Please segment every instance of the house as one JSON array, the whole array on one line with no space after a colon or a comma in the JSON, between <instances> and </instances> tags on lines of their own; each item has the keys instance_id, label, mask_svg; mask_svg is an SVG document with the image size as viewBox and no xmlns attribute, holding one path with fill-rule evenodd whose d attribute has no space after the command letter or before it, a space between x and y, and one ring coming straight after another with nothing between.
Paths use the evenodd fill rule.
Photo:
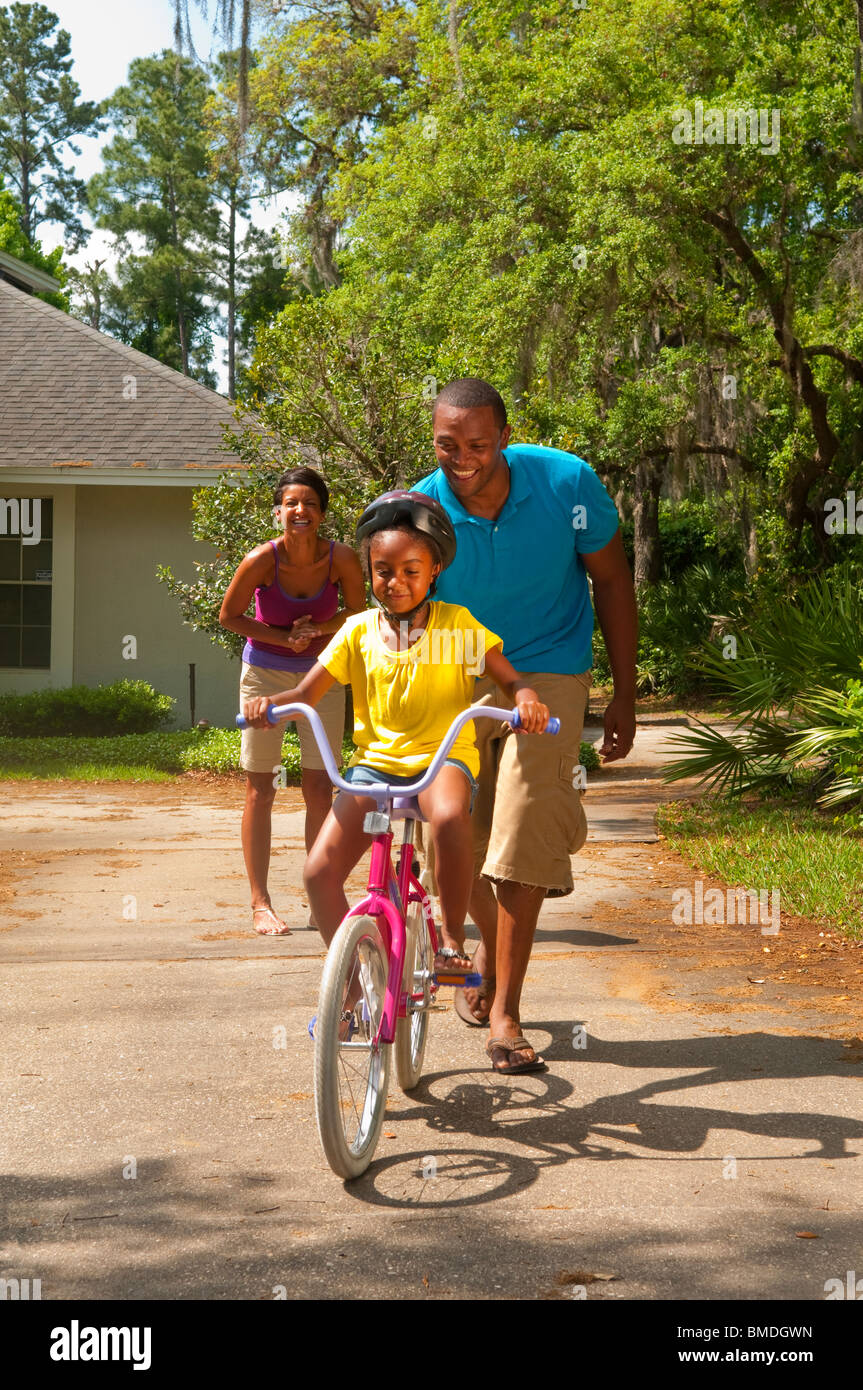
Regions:
<instances>
[{"instance_id":1,"label":"house","mask_svg":"<svg viewBox=\"0 0 863 1390\"><path fill-rule=\"evenodd\" d=\"M190 667L194 667L195 717L230 725L237 710L239 664L207 637L182 623L177 602L156 578L156 565L167 563L182 580L193 580L195 558L211 558L209 548L191 539L192 490L244 465L223 448L223 426L235 423L231 401L40 300L35 293L60 288L44 274L0 252L0 690L17 692L140 677L176 699L176 725L188 726L190 719Z\"/></svg>"}]
</instances>

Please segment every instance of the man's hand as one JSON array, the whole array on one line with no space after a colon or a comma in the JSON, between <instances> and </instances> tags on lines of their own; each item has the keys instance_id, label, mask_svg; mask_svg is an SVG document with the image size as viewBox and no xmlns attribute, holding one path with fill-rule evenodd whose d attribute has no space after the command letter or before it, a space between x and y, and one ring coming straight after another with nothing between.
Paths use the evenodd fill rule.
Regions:
<instances>
[{"instance_id":1,"label":"man's hand","mask_svg":"<svg viewBox=\"0 0 863 1390\"><path fill-rule=\"evenodd\" d=\"M549 718L549 709L540 700L536 692L522 687L518 693L517 706L520 722L516 729L516 733L541 733L546 730Z\"/></svg>"},{"instance_id":2,"label":"man's hand","mask_svg":"<svg viewBox=\"0 0 863 1390\"><path fill-rule=\"evenodd\" d=\"M607 707L604 718L604 740L598 752L605 763L625 758L633 746L636 728L634 700L615 695Z\"/></svg>"}]
</instances>

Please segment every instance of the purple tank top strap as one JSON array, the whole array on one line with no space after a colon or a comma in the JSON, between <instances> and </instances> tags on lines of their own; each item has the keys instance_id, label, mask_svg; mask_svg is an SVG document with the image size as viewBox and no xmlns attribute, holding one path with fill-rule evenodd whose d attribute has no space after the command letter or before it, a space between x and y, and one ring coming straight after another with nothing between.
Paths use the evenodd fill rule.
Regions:
<instances>
[{"instance_id":1,"label":"purple tank top strap","mask_svg":"<svg viewBox=\"0 0 863 1390\"><path fill-rule=\"evenodd\" d=\"M332 571L334 547L335 543L332 539L330 543L329 560L329 566L327 580L328 583L332 581Z\"/></svg>"},{"instance_id":2,"label":"purple tank top strap","mask_svg":"<svg viewBox=\"0 0 863 1390\"><path fill-rule=\"evenodd\" d=\"M279 562L277 540L271 540L270 543L273 549L275 569L274 572L273 584L278 583L278 566Z\"/></svg>"}]
</instances>

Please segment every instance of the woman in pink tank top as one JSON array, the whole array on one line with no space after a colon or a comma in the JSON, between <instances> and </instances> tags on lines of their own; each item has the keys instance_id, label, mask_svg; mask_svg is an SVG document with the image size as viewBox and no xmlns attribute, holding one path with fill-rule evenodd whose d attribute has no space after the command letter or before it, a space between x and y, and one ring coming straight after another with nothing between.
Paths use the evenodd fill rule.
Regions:
<instances>
[{"instance_id":1,"label":"woman in pink tank top","mask_svg":"<svg viewBox=\"0 0 863 1390\"><path fill-rule=\"evenodd\" d=\"M326 483L315 470L305 467L283 473L274 491L274 509L282 535L255 548L243 558L225 594L220 615L221 625L246 637L239 699L275 693L297 685L334 633L347 617L366 608L365 588L359 561L350 545L323 540L318 534L330 498ZM285 727L243 730L241 764L248 778L242 828L243 851L250 884L254 928L260 935L289 935L289 928L273 909L268 888L272 810L277 787L285 785L281 753ZM294 725L300 737L306 849L310 849L330 809L332 788L307 721L301 719ZM327 709L318 707L333 753L340 764L344 723L344 689L338 685L338 694ZM248 614L253 600L255 617Z\"/></svg>"}]
</instances>

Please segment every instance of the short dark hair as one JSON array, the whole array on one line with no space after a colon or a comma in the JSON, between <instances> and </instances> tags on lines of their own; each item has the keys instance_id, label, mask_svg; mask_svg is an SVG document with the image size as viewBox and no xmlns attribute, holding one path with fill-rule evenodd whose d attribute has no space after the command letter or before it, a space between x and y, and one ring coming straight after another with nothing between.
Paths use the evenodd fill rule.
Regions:
<instances>
[{"instance_id":1,"label":"short dark hair","mask_svg":"<svg viewBox=\"0 0 863 1390\"><path fill-rule=\"evenodd\" d=\"M283 492L286 487L294 485L303 485L312 489L317 495L321 505L322 514L326 512L329 499L329 491L323 478L313 469L309 467L303 466L285 472L280 477L274 489L273 500L275 506L280 506L282 502Z\"/></svg>"},{"instance_id":2,"label":"short dark hair","mask_svg":"<svg viewBox=\"0 0 863 1390\"><path fill-rule=\"evenodd\" d=\"M438 406L443 404L466 409L490 406L493 410L497 427L502 430L507 425L507 413L503 399L491 384L482 379L468 377L451 381L439 392L433 404L432 415L433 420Z\"/></svg>"}]
</instances>

